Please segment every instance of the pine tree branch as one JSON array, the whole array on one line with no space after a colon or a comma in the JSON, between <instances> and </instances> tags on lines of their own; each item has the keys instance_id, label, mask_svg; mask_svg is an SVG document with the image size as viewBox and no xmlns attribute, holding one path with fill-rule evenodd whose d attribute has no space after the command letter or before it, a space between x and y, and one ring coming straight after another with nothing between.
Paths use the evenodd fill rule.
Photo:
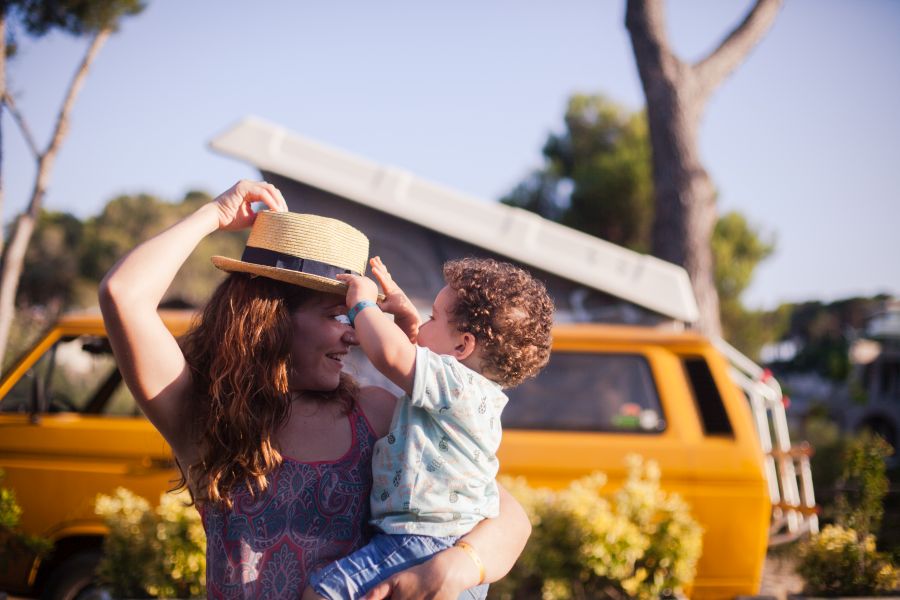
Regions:
<instances>
[{"instance_id":1,"label":"pine tree branch","mask_svg":"<svg viewBox=\"0 0 900 600\"><path fill-rule=\"evenodd\" d=\"M32 153L35 160L40 160L41 155L33 136L23 114L19 111L11 95L7 91L2 96L2 101L9 111L14 120L18 126L28 146Z\"/></svg>"},{"instance_id":2,"label":"pine tree branch","mask_svg":"<svg viewBox=\"0 0 900 600\"><path fill-rule=\"evenodd\" d=\"M95 34L71 82L57 118L50 143L45 151L40 157L35 186L28 209L29 214L36 216L40 206L53 163L62 141L68 132L70 115L78 95L85 81L89 70L98 53L111 34L113 29L107 28L101 30Z\"/></svg>"},{"instance_id":3,"label":"pine tree branch","mask_svg":"<svg viewBox=\"0 0 900 600\"><path fill-rule=\"evenodd\" d=\"M708 97L715 88L730 75L769 30L783 4L783 0L758 0L741 23L723 39L719 46L706 57L694 64L692 68L704 97Z\"/></svg>"}]
</instances>

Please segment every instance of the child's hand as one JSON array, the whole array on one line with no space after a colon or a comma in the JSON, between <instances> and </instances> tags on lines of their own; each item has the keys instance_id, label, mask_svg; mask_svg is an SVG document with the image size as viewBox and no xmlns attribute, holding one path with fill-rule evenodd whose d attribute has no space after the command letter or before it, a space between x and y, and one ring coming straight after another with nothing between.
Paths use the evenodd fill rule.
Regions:
<instances>
[{"instance_id":1,"label":"child's hand","mask_svg":"<svg viewBox=\"0 0 900 600\"><path fill-rule=\"evenodd\" d=\"M404 292L394 281L380 257L376 256L369 260L373 274L382 288L385 298L379 305L382 311L394 315L395 324L404 332L412 343L416 343L420 322L418 312Z\"/></svg>"},{"instance_id":2,"label":"child's hand","mask_svg":"<svg viewBox=\"0 0 900 600\"><path fill-rule=\"evenodd\" d=\"M378 290L375 282L367 277L341 273L334 276L340 281L348 284L348 290L346 296L346 304L348 308L351 308L361 301L367 300L373 302L377 302Z\"/></svg>"}]
</instances>

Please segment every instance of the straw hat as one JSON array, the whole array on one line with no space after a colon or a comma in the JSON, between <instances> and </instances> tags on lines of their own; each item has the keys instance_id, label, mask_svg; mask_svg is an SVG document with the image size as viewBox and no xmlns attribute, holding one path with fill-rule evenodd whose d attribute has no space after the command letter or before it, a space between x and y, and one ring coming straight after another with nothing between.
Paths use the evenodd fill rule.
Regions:
<instances>
[{"instance_id":1,"label":"straw hat","mask_svg":"<svg viewBox=\"0 0 900 600\"><path fill-rule=\"evenodd\" d=\"M368 258L369 240L362 232L341 221L316 215L285 212L264 211L259 213L253 225L243 254L240 260L219 256L212 257L212 262L217 268L230 272L242 272L262 276L328 293L346 294L347 285L333 278L337 273L365 274Z\"/></svg>"}]
</instances>

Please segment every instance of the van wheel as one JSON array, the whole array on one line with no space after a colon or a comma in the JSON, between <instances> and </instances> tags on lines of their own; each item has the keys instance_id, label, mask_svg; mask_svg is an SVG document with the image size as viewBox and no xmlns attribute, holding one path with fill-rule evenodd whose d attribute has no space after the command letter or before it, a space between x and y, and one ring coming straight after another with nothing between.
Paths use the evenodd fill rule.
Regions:
<instances>
[{"instance_id":1,"label":"van wheel","mask_svg":"<svg viewBox=\"0 0 900 600\"><path fill-rule=\"evenodd\" d=\"M96 578L95 571L103 555L98 551L84 551L75 554L63 561L51 574L41 598L45 600L99 600L110 597L105 589L100 586Z\"/></svg>"}]
</instances>

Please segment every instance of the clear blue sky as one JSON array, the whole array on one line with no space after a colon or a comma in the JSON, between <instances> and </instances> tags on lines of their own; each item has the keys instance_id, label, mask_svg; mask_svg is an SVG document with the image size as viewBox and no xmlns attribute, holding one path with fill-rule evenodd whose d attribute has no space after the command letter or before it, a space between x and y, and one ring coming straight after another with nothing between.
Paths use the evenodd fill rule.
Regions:
<instances>
[{"instance_id":1,"label":"clear blue sky","mask_svg":"<svg viewBox=\"0 0 900 600\"><path fill-rule=\"evenodd\" d=\"M299 133L488 200L499 198L541 161L540 149L549 132L560 130L566 99L573 92L603 92L631 109L642 107L643 98L623 20L624 1L458 2L232 2L151 0L143 15L129 19L101 52L74 111L71 132L59 156L44 207L89 217L118 193L150 192L175 201L191 188L217 193L239 178L258 176L252 167L209 151L207 141L245 115L255 114ZM712 98L700 136L705 163L720 192L720 211L739 210L777 242L777 254L762 265L745 298L748 305L770 307L784 300L837 299L851 294L900 293L900 74L900 3L892 0L789 0L768 36ZM9 64L9 84L43 146L64 91L87 42L56 33L35 42L22 36L20 55ZM677 0L668 5L670 37L682 58L695 59L711 48L751 5L750 0ZM8 115L3 122L4 223L23 208L33 183L34 165Z\"/></svg>"}]
</instances>

